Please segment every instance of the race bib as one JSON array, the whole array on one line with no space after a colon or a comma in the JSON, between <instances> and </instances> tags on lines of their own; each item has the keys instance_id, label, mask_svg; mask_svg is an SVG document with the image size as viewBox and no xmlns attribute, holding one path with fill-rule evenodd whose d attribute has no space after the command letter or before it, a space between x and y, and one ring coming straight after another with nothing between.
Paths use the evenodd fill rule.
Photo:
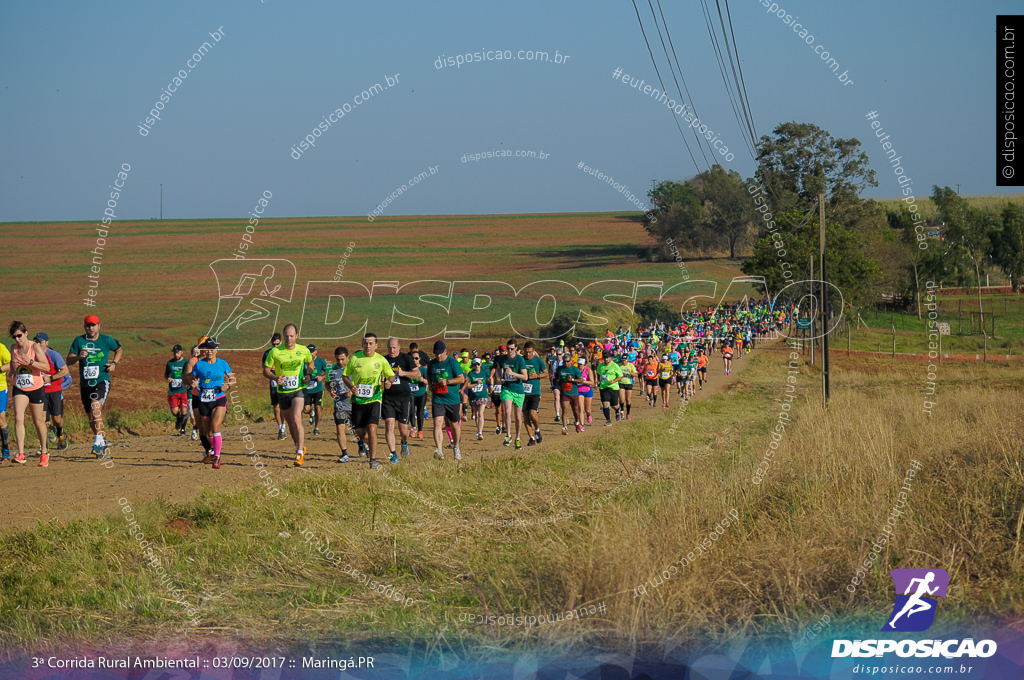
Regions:
<instances>
[{"instance_id":1,"label":"race bib","mask_svg":"<svg viewBox=\"0 0 1024 680\"><path fill-rule=\"evenodd\" d=\"M298 389L299 385L299 376L285 376L283 382L278 389L290 390Z\"/></svg>"},{"instance_id":2,"label":"race bib","mask_svg":"<svg viewBox=\"0 0 1024 680\"><path fill-rule=\"evenodd\" d=\"M433 384L434 394L448 394L448 386L444 383L438 382Z\"/></svg>"},{"instance_id":3,"label":"race bib","mask_svg":"<svg viewBox=\"0 0 1024 680\"><path fill-rule=\"evenodd\" d=\"M567 392L571 392L573 388L574 384L575 383L569 382L565 382L563 383L562 384L562 391Z\"/></svg>"},{"instance_id":4,"label":"race bib","mask_svg":"<svg viewBox=\"0 0 1024 680\"><path fill-rule=\"evenodd\" d=\"M93 380L98 378L99 376L100 369L99 365L85 365L83 371L83 378Z\"/></svg>"},{"instance_id":5,"label":"race bib","mask_svg":"<svg viewBox=\"0 0 1024 680\"><path fill-rule=\"evenodd\" d=\"M373 385L369 384L360 384L356 386L356 398L371 398L374 393L374 389Z\"/></svg>"},{"instance_id":6,"label":"race bib","mask_svg":"<svg viewBox=\"0 0 1024 680\"><path fill-rule=\"evenodd\" d=\"M275 389L277 388L277 384L276 381L272 380L269 382L271 389Z\"/></svg>"},{"instance_id":7,"label":"race bib","mask_svg":"<svg viewBox=\"0 0 1024 680\"><path fill-rule=\"evenodd\" d=\"M26 373L24 374L17 374L16 377L15 384L17 388L25 390L33 388L34 384L32 373Z\"/></svg>"},{"instance_id":8,"label":"race bib","mask_svg":"<svg viewBox=\"0 0 1024 680\"><path fill-rule=\"evenodd\" d=\"M667 371L663 371L661 374L661 379L666 380L670 378L671 374L671 373Z\"/></svg>"},{"instance_id":9,"label":"race bib","mask_svg":"<svg viewBox=\"0 0 1024 680\"><path fill-rule=\"evenodd\" d=\"M392 380L392 386L400 384L400 379L398 375L396 374Z\"/></svg>"},{"instance_id":10,"label":"race bib","mask_svg":"<svg viewBox=\"0 0 1024 680\"><path fill-rule=\"evenodd\" d=\"M170 387L173 388L180 388L182 384L182 380L178 378L172 378L170 383Z\"/></svg>"},{"instance_id":11,"label":"race bib","mask_svg":"<svg viewBox=\"0 0 1024 680\"><path fill-rule=\"evenodd\" d=\"M494 385L492 389L492 394L497 395L499 395L502 389L502 385Z\"/></svg>"},{"instance_id":12,"label":"race bib","mask_svg":"<svg viewBox=\"0 0 1024 680\"><path fill-rule=\"evenodd\" d=\"M527 382L528 383L524 383L523 387L524 391L524 394L532 394L533 390L533 386L531 383Z\"/></svg>"},{"instance_id":13,"label":"race bib","mask_svg":"<svg viewBox=\"0 0 1024 680\"><path fill-rule=\"evenodd\" d=\"M471 391L475 393L479 393L483 392L484 386L483 384L479 383L472 385L471 390Z\"/></svg>"},{"instance_id":14,"label":"race bib","mask_svg":"<svg viewBox=\"0 0 1024 680\"><path fill-rule=\"evenodd\" d=\"M217 393L220 391L217 389L202 389L200 395L200 401L205 402L212 402L217 400Z\"/></svg>"}]
</instances>

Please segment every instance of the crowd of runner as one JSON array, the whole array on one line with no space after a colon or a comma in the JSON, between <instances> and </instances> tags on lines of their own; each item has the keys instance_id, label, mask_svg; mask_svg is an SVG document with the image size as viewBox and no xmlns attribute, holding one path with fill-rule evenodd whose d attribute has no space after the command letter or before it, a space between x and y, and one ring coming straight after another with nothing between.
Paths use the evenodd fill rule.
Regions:
<instances>
[{"instance_id":1,"label":"crowd of runner","mask_svg":"<svg viewBox=\"0 0 1024 680\"><path fill-rule=\"evenodd\" d=\"M771 307L766 300L686 312L676 323L660 322L634 329L607 330L600 341L569 343L562 340L542 354L531 341L520 346L514 337L490 351L466 348L451 353L444 341L433 342L431 357L413 341L404 352L397 338L380 345L376 334L367 333L355 353L342 345L333 349L333 366L319 356L317 346L299 344L295 325L289 324L273 336L262 360L262 377L268 381L278 440L292 439L295 467L304 465L306 458L305 426L319 436L325 393L331 396L340 463L349 463L349 437L373 470L378 468L378 427L383 419L388 462L395 465L410 454L409 440L424 438L425 420L432 420L433 457L443 461L449 448L454 460L462 460L463 422L479 441L489 434L488 410L493 411L494 435L516 450L542 443L542 396L550 393L555 431L582 433L592 423L595 395L606 427L631 418L635 392L641 392L649 407L669 408L673 397L685 402L705 386L712 356L720 353L724 374L761 339L782 328L793 311ZM3 459L25 464L25 416L30 413L39 439L39 466L49 465L48 443L66 450L67 438L63 431L63 391L73 383L69 370L78 363L80 397L94 436L92 452L99 459L110 455L103 431L102 409L123 350L118 340L100 333L99 318L92 314L84 318L84 334L75 338L66 357L49 348L49 337L40 331L31 338L23 322L10 324L11 351L0 344L0 429ZM221 430L231 389L237 389L232 367L218 355L218 340L204 336L193 346L187 359L181 345L175 345L163 372L176 435L199 442L206 463L219 470L223 446ZM16 455L11 457L7 419L8 379L12 384Z\"/></svg>"}]
</instances>

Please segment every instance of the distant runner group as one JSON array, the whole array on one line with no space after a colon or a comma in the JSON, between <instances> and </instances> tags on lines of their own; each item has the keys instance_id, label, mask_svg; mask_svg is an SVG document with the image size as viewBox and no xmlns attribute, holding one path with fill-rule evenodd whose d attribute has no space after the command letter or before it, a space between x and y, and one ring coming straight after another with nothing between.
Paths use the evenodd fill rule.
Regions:
<instances>
[{"instance_id":1,"label":"distant runner group","mask_svg":"<svg viewBox=\"0 0 1024 680\"><path fill-rule=\"evenodd\" d=\"M268 381L278 440L292 438L295 467L306 464L305 424L319 436L324 394L331 394L340 464L352 462L347 448L352 434L359 457L367 458L371 469L378 469L378 427L383 418L388 463L395 465L410 454L410 440L423 438L425 420L432 420L433 458L444 461L449 447L454 461L463 459L462 422L475 424L475 440L484 440L488 407L494 410L494 433L515 450L543 443L541 419L542 384L552 396L555 430L580 433L593 423L592 401L597 395L605 426L631 418L634 391L642 391L650 407L669 408L673 390L684 402L705 386L711 355L721 351L724 374L762 338L784 326L787 313L762 301L687 312L676 323L660 322L635 329L607 330L602 341L567 345L563 339L541 356L532 341L520 346L514 337L490 352L464 348L452 354L443 340L434 342L431 357L413 342L405 353L395 337L381 347L374 332L365 334L360 349L351 354L345 346L334 348L334 366L319 357L316 345L299 345L296 326L289 324L273 335L262 359L262 377ZM13 384L16 452L14 462L25 463L25 414L30 412L39 438L39 466L49 466L48 442L67 449L63 425L63 390L71 386L70 367L79 364L80 395L94 436L92 451L100 459L110 455L103 431L102 409L123 350L118 341L99 332L99 318L91 314L84 319L84 334L75 338L65 359L49 348L46 332L30 337L23 322L10 324L11 349L0 346L0 415L4 460L11 460L7 422L7 377ZM176 435L200 441L204 462L219 470L224 446L221 432L230 390L237 389L232 367L218 356L218 340L204 336L193 346L187 359L181 345L175 345L163 372Z\"/></svg>"}]
</instances>

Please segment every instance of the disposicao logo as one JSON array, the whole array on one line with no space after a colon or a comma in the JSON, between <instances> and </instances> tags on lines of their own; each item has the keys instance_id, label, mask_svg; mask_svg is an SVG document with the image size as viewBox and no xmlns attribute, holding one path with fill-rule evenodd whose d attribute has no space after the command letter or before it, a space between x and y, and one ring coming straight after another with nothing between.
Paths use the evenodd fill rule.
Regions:
<instances>
[{"instance_id":1,"label":"disposicao logo","mask_svg":"<svg viewBox=\"0 0 1024 680\"><path fill-rule=\"evenodd\" d=\"M946 597L949 581L949 574L943 569L898 569L890 571L897 593L891 616L881 631L886 632L919 632L928 629L934 622L938 601L935 597ZM899 657L933 657L956 658L961 656L988 658L997 652L997 644L992 640L985 640L975 643L972 638L963 639L937 640L930 639L920 640L834 640L831 657L880 657L894 651Z\"/></svg>"},{"instance_id":2,"label":"disposicao logo","mask_svg":"<svg viewBox=\"0 0 1024 680\"><path fill-rule=\"evenodd\" d=\"M934 621L938 602L933 596L945 598L947 594L949 575L944 569L898 569L889 571L895 585L897 594L891 618L881 631L919 632L928 629Z\"/></svg>"}]
</instances>

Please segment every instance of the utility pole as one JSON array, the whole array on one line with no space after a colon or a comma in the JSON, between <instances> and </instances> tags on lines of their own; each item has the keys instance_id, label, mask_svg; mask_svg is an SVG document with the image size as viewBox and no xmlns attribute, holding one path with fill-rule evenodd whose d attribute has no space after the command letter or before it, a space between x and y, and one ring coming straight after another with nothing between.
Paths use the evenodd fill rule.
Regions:
<instances>
[{"instance_id":1,"label":"utility pole","mask_svg":"<svg viewBox=\"0 0 1024 680\"><path fill-rule=\"evenodd\" d=\"M162 182L160 185L160 219L162 222Z\"/></svg>"},{"instance_id":2,"label":"utility pole","mask_svg":"<svg viewBox=\"0 0 1024 680\"><path fill-rule=\"evenodd\" d=\"M810 307L809 311L810 325L810 341L811 365L813 366L815 362L815 349L816 339L814 335L815 329L814 321L816 314L815 308L817 301L814 295L813 256L809 257L810 289Z\"/></svg>"},{"instance_id":3,"label":"utility pole","mask_svg":"<svg viewBox=\"0 0 1024 680\"><path fill-rule=\"evenodd\" d=\"M956 184L957 190L957 194L959 197L960 193L960 188L959 190L960 184L958 184L960 183Z\"/></svg>"},{"instance_id":4,"label":"utility pole","mask_svg":"<svg viewBox=\"0 0 1024 680\"><path fill-rule=\"evenodd\" d=\"M824 195L819 193L820 241L820 268L822 284L822 288L823 342L823 396L824 404L827 408L830 393L829 374L829 347L827 327L828 299L828 291L826 281L825 221L824 214Z\"/></svg>"}]
</instances>

